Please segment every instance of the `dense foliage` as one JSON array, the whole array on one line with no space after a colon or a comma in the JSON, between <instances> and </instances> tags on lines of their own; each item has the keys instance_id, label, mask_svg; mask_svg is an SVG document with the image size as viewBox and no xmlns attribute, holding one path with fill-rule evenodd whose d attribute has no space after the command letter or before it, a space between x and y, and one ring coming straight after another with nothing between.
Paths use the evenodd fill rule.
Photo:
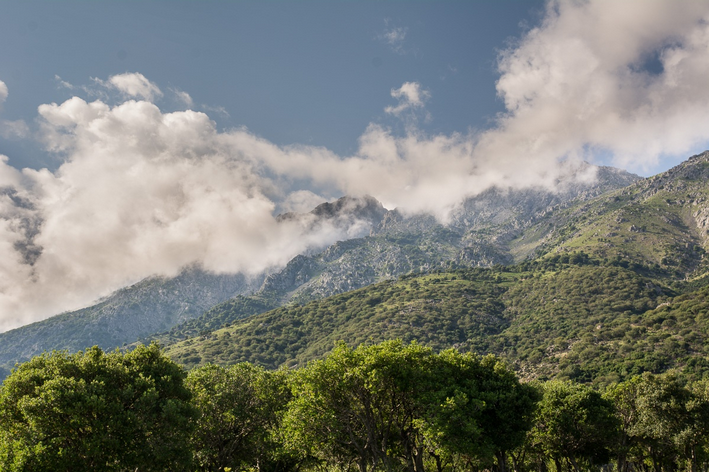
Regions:
<instances>
[{"instance_id":1,"label":"dense foliage","mask_svg":"<svg viewBox=\"0 0 709 472\"><path fill-rule=\"evenodd\" d=\"M16 368L0 387L0 470L42 471L149 470L159 471L180 469L190 462L191 453L187 443L190 433L194 408L190 402L191 394L184 384L185 372L161 353L157 345L138 348L126 354L115 352L107 354L97 347L72 355L60 352L38 356Z\"/></svg>"},{"instance_id":2,"label":"dense foliage","mask_svg":"<svg viewBox=\"0 0 709 472\"><path fill-rule=\"evenodd\" d=\"M418 344L390 341L350 348L340 343L328 356L298 369L270 371L245 363L229 367L207 365L186 373L162 354L156 345L106 354L96 347L73 355L55 353L43 355L17 367L0 388L0 469L11 471L151 470L198 471L258 470L263 472L368 471L455 472L461 470L504 472L615 470L619 472L642 471L696 471L709 469L709 383L702 381L684 383L674 376L646 374L600 389L569 381L523 383L497 358L446 350L439 353Z\"/></svg>"},{"instance_id":3,"label":"dense foliage","mask_svg":"<svg viewBox=\"0 0 709 472\"><path fill-rule=\"evenodd\" d=\"M507 323L502 316L504 307L500 299L506 288L503 280L517 278L514 274L498 274L482 269L468 271L434 274L424 277L404 277L398 282L384 282L361 289L299 306L284 307L240 321L227 328L176 344L167 352L178 362L191 366L209 362L230 364L247 361L269 368L275 368L282 364L292 366L323 355L331 350L336 341L342 340L352 345L398 338L408 341L415 340L439 350L472 340L483 340L485 336L499 332Z\"/></svg>"},{"instance_id":4,"label":"dense foliage","mask_svg":"<svg viewBox=\"0 0 709 472\"><path fill-rule=\"evenodd\" d=\"M709 289L702 279L682 286L677 284L667 285L646 275L644 266L629 267L628 261L595 259L582 252L553 256L515 266L461 270L406 276L300 306L287 306L233 323L229 326L168 346L166 352L176 361L188 367L214 363L225 365L248 362L271 369L281 366L296 366L321 357L339 340L354 345L399 338L407 342L415 341L438 351L453 347L464 352L492 353L506 360L525 379L564 379L601 384L615 383L646 372L655 373L674 371L693 380L709 375L709 325L706 318L709 307Z\"/></svg>"}]
</instances>

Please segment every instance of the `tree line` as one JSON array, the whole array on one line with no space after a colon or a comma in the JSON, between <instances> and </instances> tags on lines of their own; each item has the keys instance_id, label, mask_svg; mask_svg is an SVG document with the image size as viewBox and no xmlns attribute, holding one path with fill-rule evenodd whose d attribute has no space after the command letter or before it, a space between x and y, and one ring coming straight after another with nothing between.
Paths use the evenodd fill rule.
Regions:
<instances>
[{"instance_id":1,"label":"tree line","mask_svg":"<svg viewBox=\"0 0 709 472\"><path fill-rule=\"evenodd\" d=\"M438 353L417 343L388 342L351 348L341 343L326 357L297 368L268 371L247 363L226 367L207 365L187 372L164 355L157 344L107 353L96 347L71 355L64 352L46 353L16 367L0 388L0 471L236 471L283 472L336 470L345 472L568 471L697 471L709 469L709 382L699 381L687 384L672 376L642 375L597 391L587 385L567 381L521 382L513 371L497 358L447 350Z\"/></svg>"}]
</instances>

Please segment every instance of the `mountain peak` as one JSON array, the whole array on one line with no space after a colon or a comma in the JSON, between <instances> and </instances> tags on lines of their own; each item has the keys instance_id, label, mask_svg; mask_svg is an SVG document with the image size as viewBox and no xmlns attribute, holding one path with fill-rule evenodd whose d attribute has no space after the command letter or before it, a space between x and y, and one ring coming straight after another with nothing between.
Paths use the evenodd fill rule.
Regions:
<instances>
[{"instance_id":1,"label":"mountain peak","mask_svg":"<svg viewBox=\"0 0 709 472\"><path fill-rule=\"evenodd\" d=\"M371 220L380 220L387 211L378 200L371 196L367 195L360 197L344 196L333 202L326 202L319 205L309 213L322 218L335 218L345 213L364 219Z\"/></svg>"}]
</instances>

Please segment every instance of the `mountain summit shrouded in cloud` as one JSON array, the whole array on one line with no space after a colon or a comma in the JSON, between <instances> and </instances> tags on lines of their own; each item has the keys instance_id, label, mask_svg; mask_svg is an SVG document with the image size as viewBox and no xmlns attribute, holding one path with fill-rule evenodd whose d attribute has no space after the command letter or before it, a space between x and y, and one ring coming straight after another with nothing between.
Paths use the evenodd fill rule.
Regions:
<instances>
[{"instance_id":1,"label":"mountain summit shrouded in cloud","mask_svg":"<svg viewBox=\"0 0 709 472\"><path fill-rule=\"evenodd\" d=\"M672 1L586 2L550 1L540 24L499 55L497 91L506 108L490 129L476 133L432 134L419 129L408 119L405 133L399 136L381 124L371 123L360 137L357 151L345 157L322 147L300 145L280 146L245 129L220 130L207 114L190 110L166 112L155 104L170 89L187 105L194 103L191 96L166 84L156 84L136 71L93 81L104 92L39 106L40 139L48 150L63 159L57 170L14 169L4 159L0 166L0 331L81 306L126 284L154 274L177 274L184 266L197 265L216 272L257 273L281 266L298 253L360 234L357 223L351 229L295 219L276 219L278 212L302 212L323 201L344 195L370 195L405 214L428 213L445 222L464 199L495 186L502 188L553 187L561 177L574 173L582 159L593 160L595 151L614 156L615 162L634 171L653 167L661 156L682 156L709 142L709 89L705 86L709 65L709 3L686 1L680 9ZM391 88L393 103L382 103L383 112L395 116L424 112L436 97L425 83L409 81ZM0 103L13 93L0 81ZM109 99L111 90L122 97L115 104Z\"/></svg>"}]
</instances>

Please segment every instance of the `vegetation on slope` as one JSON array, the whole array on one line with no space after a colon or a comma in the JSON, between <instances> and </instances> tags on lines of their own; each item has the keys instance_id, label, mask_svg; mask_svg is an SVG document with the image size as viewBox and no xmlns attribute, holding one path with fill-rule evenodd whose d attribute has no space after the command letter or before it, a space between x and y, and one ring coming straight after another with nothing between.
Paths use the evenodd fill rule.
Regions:
<instances>
[{"instance_id":1,"label":"vegetation on slope","mask_svg":"<svg viewBox=\"0 0 709 472\"><path fill-rule=\"evenodd\" d=\"M520 245L535 239L538 255L583 251L601 259L619 258L646 267L648 275L679 280L700 276L709 270L709 258L705 257L709 242L709 152L696 156L666 172L562 211L548 215L547 219L518 238L514 244ZM552 231L544 231L545 226Z\"/></svg>"},{"instance_id":2,"label":"vegetation on slope","mask_svg":"<svg viewBox=\"0 0 709 472\"><path fill-rule=\"evenodd\" d=\"M674 369L691 377L701 377L709 368L705 359L708 324L705 320L709 288L695 288L683 294L656 281L623 266L623 261L602 261L578 253L570 255L560 255L516 266L460 270L405 277L298 306L283 307L236 322L227 327L167 346L166 353L189 368L210 362L226 365L246 361L272 369L282 365L293 366L324 356L339 340L354 345L391 339L415 341L439 351L450 347L482 354L493 353L507 360L525 378L557 378L605 384L622 380L644 372L659 373Z\"/></svg>"},{"instance_id":3,"label":"vegetation on slope","mask_svg":"<svg viewBox=\"0 0 709 472\"><path fill-rule=\"evenodd\" d=\"M176 360L189 366L212 362L227 364L248 361L270 368L275 368L281 364L294 365L321 356L332 349L336 341L343 340L355 346L365 341L374 342L398 338L408 341L415 339L438 350L497 333L506 326L500 296L518 275L505 272L494 273L483 268L449 273L437 273L416 277L410 276L402 277L398 282L388 281L300 306L284 307L237 322L226 328L172 345L167 352Z\"/></svg>"}]
</instances>

